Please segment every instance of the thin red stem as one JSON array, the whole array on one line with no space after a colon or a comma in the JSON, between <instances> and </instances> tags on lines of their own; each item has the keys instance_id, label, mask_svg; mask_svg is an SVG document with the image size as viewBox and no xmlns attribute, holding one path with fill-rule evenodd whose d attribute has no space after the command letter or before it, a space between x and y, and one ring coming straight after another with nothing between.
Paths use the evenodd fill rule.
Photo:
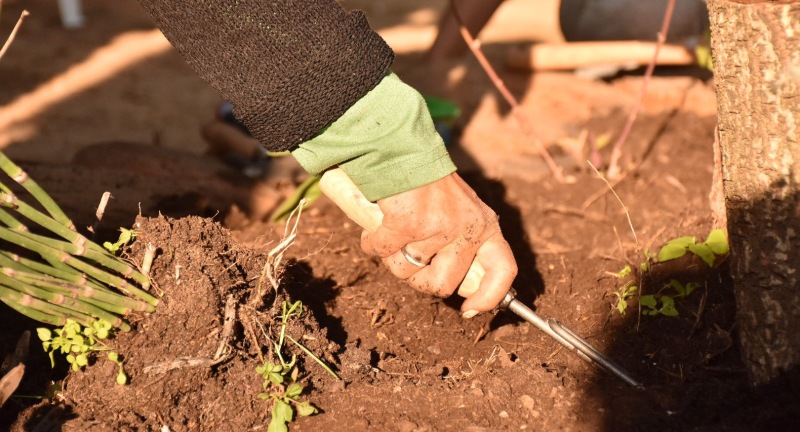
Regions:
<instances>
[{"instance_id":1,"label":"thin red stem","mask_svg":"<svg viewBox=\"0 0 800 432\"><path fill-rule=\"evenodd\" d=\"M559 167L555 162L541 141L535 134L528 119L524 114L516 98L512 95L480 49L480 42L471 35L457 9L454 0L450 0L450 5L454 16L459 25L459 30L467 45L496 88L511 107L512 111L524 134L534 140L537 150L557 180L563 182L564 178Z\"/></svg>"},{"instance_id":2,"label":"thin red stem","mask_svg":"<svg viewBox=\"0 0 800 432\"><path fill-rule=\"evenodd\" d=\"M622 148L628 137L640 110L648 84L655 68L656 62L662 46L667 39L670 23L674 12L675 0L670 0L666 8L660 31L657 36L657 41L653 56L646 70L639 95L631 110L626 123L619 137L615 143L612 152L608 170L608 176L614 178L619 174L619 170L618 163L622 153Z\"/></svg>"}]
</instances>

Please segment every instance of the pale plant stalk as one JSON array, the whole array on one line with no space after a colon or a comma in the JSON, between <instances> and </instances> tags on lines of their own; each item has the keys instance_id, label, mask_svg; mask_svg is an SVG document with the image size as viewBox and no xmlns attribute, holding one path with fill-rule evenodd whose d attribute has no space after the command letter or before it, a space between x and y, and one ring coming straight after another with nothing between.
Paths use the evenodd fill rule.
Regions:
<instances>
[{"instance_id":1,"label":"pale plant stalk","mask_svg":"<svg viewBox=\"0 0 800 432\"><path fill-rule=\"evenodd\" d=\"M29 14L28 10L23 10L15 26L3 46L0 50L0 59L2 59L5 54L14 40L18 31L20 28L24 20Z\"/></svg>"},{"instance_id":2,"label":"pale plant stalk","mask_svg":"<svg viewBox=\"0 0 800 432\"><path fill-rule=\"evenodd\" d=\"M595 172L601 180L605 183L612 193L616 198L622 207L624 211L627 218L628 223L636 244L637 250L640 249L638 238L635 231L630 215L629 211L627 207L616 192L608 181L590 161L587 162Z\"/></svg>"}]
</instances>

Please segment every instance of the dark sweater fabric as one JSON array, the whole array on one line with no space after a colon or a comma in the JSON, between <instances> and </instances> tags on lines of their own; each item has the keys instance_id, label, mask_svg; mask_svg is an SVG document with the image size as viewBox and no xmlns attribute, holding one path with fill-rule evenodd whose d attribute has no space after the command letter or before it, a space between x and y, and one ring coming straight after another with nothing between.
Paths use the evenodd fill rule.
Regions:
<instances>
[{"instance_id":1,"label":"dark sweater fabric","mask_svg":"<svg viewBox=\"0 0 800 432\"><path fill-rule=\"evenodd\" d=\"M392 50L369 26L364 15L358 11L347 13L335 0L282 0L278 1L240 0L138 0L143 8L150 13L160 29L197 73L234 106L234 114L267 149L273 151L288 150L309 139L340 116L353 104L378 84L388 70L394 58Z\"/></svg>"}]
</instances>

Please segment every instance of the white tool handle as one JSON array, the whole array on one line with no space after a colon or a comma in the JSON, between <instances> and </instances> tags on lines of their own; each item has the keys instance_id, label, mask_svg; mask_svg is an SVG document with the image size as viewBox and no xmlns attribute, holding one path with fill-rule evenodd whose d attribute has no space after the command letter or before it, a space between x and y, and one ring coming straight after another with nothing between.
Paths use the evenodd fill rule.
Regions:
<instances>
[{"instance_id":1,"label":"white tool handle","mask_svg":"<svg viewBox=\"0 0 800 432\"><path fill-rule=\"evenodd\" d=\"M337 168L327 171L322 177L319 184L323 192L352 220L366 230L374 232L381 224L383 217L383 213L378 205L369 201L351 180L342 170ZM469 269L457 292L462 297L468 297L477 291L485 272L482 266L474 259Z\"/></svg>"}]
</instances>

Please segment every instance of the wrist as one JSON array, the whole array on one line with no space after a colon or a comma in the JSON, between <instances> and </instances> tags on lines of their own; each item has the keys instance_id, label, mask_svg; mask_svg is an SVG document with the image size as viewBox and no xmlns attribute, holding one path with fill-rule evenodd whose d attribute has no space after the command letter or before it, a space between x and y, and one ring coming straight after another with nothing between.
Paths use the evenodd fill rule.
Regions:
<instances>
[{"instance_id":1,"label":"wrist","mask_svg":"<svg viewBox=\"0 0 800 432\"><path fill-rule=\"evenodd\" d=\"M315 137L293 150L292 154L309 173L316 175L333 166L339 166L353 181L367 198L373 201L397 194L433 182L450 174L456 169L449 156L442 139L436 131L424 100L418 92L390 73L371 91L355 104L343 115Z\"/></svg>"}]
</instances>

